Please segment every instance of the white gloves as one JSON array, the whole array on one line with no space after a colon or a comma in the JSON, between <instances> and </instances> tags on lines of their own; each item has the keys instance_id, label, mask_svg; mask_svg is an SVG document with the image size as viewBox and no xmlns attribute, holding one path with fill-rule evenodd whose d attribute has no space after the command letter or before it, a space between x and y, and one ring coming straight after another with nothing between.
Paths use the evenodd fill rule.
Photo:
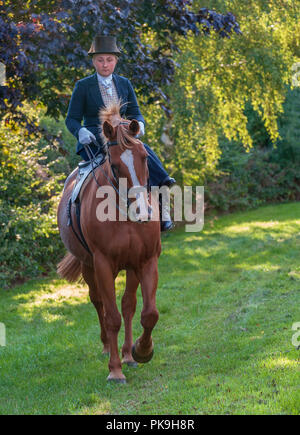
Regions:
<instances>
[{"instance_id":1,"label":"white gloves","mask_svg":"<svg viewBox=\"0 0 300 435\"><path fill-rule=\"evenodd\" d=\"M137 121L139 122L140 130L139 136L143 136L145 134L145 130L144 123L141 121Z\"/></svg>"},{"instance_id":2,"label":"white gloves","mask_svg":"<svg viewBox=\"0 0 300 435\"><path fill-rule=\"evenodd\" d=\"M79 142L83 145L87 145L91 143L93 138L95 141L96 139L96 138L93 133L90 132L87 128L83 127L79 130L78 136L79 140Z\"/></svg>"},{"instance_id":3,"label":"white gloves","mask_svg":"<svg viewBox=\"0 0 300 435\"><path fill-rule=\"evenodd\" d=\"M139 137L140 137L144 135L145 134L145 130L144 123L142 121L138 121L140 127L140 131L138 135L136 136Z\"/></svg>"}]
</instances>

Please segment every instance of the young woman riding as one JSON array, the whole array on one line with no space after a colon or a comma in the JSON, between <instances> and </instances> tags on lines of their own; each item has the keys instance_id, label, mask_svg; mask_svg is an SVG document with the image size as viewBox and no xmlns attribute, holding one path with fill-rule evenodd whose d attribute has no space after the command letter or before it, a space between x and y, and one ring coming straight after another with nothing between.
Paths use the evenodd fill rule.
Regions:
<instances>
[{"instance_id":1,"label":"young woman riding","mask_svg":"<svg viewBox=\"0 0 300 435\"><path fill-rule=\"evenodd\" d=\"M76 153L81 156L85 161L89 159L83 146L89 145L94 154L100 152L103 145L99 128L99 110L113 102L122 101L121 116L130 120L135 119L139 122L140 130L139 137L143 135L145 130L145 121L141 113L132 84L127 78L115 74L114 71L121 53L116 44L116 38L112 36L96 35L87 54L92 57L92 62L96 72L76 82L71 98L65 123L70 132L75 136L77 140ZM148 166L149 170L150 186L171 186L176 181L168 175L158 157L148 145L144 144L148 154ZM164 210L161 225L161 231L165 231L171 229L173 225L168 211ZM100 149L94 145L93 140L96 140L100 146ZM82 119L85 123L81 125Z\"/></svg>"}]
</instances>

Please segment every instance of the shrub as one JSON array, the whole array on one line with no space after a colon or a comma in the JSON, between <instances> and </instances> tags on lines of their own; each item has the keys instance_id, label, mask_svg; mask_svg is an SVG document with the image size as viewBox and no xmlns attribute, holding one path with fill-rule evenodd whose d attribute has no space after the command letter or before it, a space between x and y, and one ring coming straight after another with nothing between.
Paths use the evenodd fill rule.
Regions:
<instances>
[{"instance_id":1,"label":"shrub","mask_svg":"<svg viewBox=\"0 0 300 435\"><path fill-rule=\"evenodd\" d=\"M6 287L16 280L45 272L51 268L61 250L62 246L57 230L56 217L56 211L58 200L58 195L62 189L62 183L66 177L64 173L56 173L53 168L58 167L63 158L58 155L53 159L52 145L45 142L40 133L28 135L26 129L19 125L7 125L4 120L0 124L0 158L1 162L0 171L1 194L0 203L0 236L1 240L0 255L0 285Z\"/></svg>"}]
</instances>

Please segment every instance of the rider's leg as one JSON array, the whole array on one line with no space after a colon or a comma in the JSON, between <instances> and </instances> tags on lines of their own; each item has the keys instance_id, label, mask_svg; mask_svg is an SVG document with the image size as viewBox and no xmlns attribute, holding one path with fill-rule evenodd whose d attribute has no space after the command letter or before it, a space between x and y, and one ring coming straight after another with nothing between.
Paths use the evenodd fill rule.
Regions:
<instances>
[{"instance_id":1,"label":"rider's leg","mask_svg":"<svg viewBox=\"0 0 300 435\"><path fill-rule=\"evenodd\" d=\"M170 177L164 168L161 162L158 157L152 149L146 144L144 145L149 155L148 158L148 166L149 170L150 186L156 186L160 187L164 185L169 186L175 183L175 179ZM161 231L165 231L171 229L173 225L169 211L165 206L162 210L162 204L160 199L160 205L161 227Z\"/></svg>"},{"instance_id":2,"label":"rider's leg","mask_svg":"<svg viewBox=\"0 0 300 435\"><path fill-rule=\"evenodd\" d=\"M148 158L148 164L150 180L150 185L153 186L160 186L158 187L165 185L170 186L175 183L175 182L174 178L171 178L166 171L163 166L160 160L156 154L148 145L144 143L144 145L149 155Z\"/></svg>"}]
</instances>

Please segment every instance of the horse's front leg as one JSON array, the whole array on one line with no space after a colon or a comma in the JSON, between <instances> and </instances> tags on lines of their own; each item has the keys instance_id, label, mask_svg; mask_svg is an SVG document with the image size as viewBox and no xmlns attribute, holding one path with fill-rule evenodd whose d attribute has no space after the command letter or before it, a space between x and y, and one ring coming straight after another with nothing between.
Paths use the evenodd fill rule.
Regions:
<instances>
[{"instance_id":1,"label":"horse's front leg","mask_svg":"<svg viewBox=\"0 0 300 435\"><path fill-rule=\"evenodd\" d=\"M140 279L143 299L143 307L141 315L141 323L144 330L142 335L136 341L132 349L132 355L135 361L143 363L150 361L153 355L153 350L152 331L158 320L159 314L156 305L156 293L158 282L158 261L156 256L150 260L143 268L141 271L137 272Z\"/></svg>"},{"instance_id":2,"label":"horse's front leg","mask_svg":"<svg viewBox=\"0 0 300 435\"><path fill-rule=\"evenodd\" d=\"M121 325L121 316L117 307L113 272L109 263L101 253L98 252L94 254L94 260L95 278L97 286L97 291L100 292L104 310L104 320L106 333L109 345L110 354L109 365L109 375L107 379L109 381L115 381L123 383L126 382L125 377L122 372L122 367L118 349L118 335Z\"/></svg>"},{"instance_id":3,"label":"horse's front leg","mask_svg":"<svg viewBox=\"0 0 300 435\"><path fill-rule=\"evenodd\" d=\"M84 279L89 287L89 291L90 299L96 309L98 316L101 330L100 337L104 345L103 350L103 354L109 354L109 345L106 332L104 321L104 316L103 305L100 292L97 290L97 286L95 280L94 269L82 263L82 274Z\"/></svg>"},{"instance_id":4,"label":"horse's front leg","mask_svg":"<svg viewBox=\"0 0 300 435\"><path fill-rule=\"evenodd\" d=\"M136 307L136 294L139 283L139 281L134 271L132 270L127 270L126 277L126 286L124 294L122 300L122 314L124 319L125 333L125 339L124 344L122 348L122 363L132 367L136 367L137 365L132 356L131 352L133 343L132 328L132 320L135 313Z\"/></svg>"}]
</instances>

